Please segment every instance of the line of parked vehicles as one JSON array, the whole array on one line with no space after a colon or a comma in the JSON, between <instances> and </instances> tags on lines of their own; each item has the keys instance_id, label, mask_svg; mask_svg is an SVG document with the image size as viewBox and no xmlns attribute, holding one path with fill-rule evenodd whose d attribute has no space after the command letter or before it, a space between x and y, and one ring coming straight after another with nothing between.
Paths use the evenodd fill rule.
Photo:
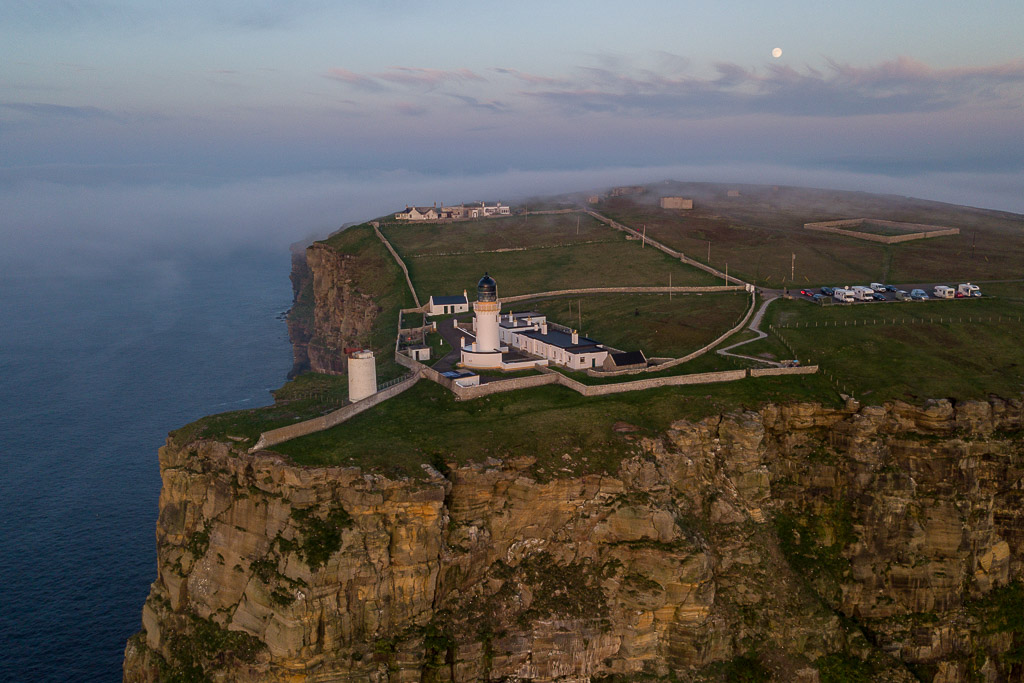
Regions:
<instances>
[{"instance_id":1,"label":"line of parked vehicles","mask_svg":"<svg viewBox=\"0 0 1024 683\"><path fill-rule=\"evenodd\" d=\"M923 301L931 298L944 299L978 297L982 296L979 286L969 283L961 283L956 288L946 285L935 285L931 295L921 288L913 288L908 292L895 286L881 283L870 283L869 286L837 287L822 287L818 293L807 289L800 290L800 294L810 297L814 302L821 302L830 297L837 303L850 303L870 301Z\"/></svg>"}]
</instances>

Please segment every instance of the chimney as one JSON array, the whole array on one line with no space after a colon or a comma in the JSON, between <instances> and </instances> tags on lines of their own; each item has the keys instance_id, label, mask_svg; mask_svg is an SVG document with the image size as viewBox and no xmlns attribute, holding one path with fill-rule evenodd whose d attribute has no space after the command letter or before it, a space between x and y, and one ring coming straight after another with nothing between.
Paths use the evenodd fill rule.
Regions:
<instances>
[{"instance_id":1,"label":"chimney","mask_svg":"<svg viewBox=\"0 0 1024 683\"><path fill-rule=\"evenodd\" d=\"M578 332L574 329L571 336L571 340L573 344L577 344L579 343L578 336Z\"/></svg>"},{"instance_id":2,"label":"chimney","mask_svg":"<svg viewBox=\"0 0 1024 683\"><path fill-rule=\"evenodd\" d=\"M541 324L541 334L545 335L548 334L548 327L546 322Z\"/></svg>"},{"instance_id":3,"label":"chimney","mask_svg":"<svg viewBox=\"0 0 1024 683\"><path fill-rule=\"evenodd\" d=\"M460 338L460 348L465 348L465 338L466 337L462 336Z\"/></svg>"}]
</instances>

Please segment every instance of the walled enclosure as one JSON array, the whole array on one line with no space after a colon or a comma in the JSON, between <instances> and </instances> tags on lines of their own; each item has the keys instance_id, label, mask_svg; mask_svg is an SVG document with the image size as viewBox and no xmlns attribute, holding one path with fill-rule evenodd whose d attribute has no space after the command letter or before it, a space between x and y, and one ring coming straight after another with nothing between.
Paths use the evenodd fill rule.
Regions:
<instances>
[{"instance_id":1,"label":"walled enclosure","mask_svg":"<svg viewBox=\"0 0 1024 683\"><path fill-rule=\"evenodd\" d=\"M803 228L814 231L826 232L884 244L893 244L910 241L959 234L959 228L921 224L907 223L874 219L859 218L843 220L809 223L805 224ZM909 231L901 235L878 235L851 229L862 226L866 222L873 223L898 230Z\"/></svg>"}]
</instances>

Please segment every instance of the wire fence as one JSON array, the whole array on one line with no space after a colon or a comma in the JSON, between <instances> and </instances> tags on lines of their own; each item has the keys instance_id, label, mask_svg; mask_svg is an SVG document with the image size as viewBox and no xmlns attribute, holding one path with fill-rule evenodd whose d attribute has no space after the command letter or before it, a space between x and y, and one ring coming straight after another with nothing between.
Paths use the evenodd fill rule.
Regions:
<instances>
[{"instance_id":1,"label":"wire fence","mask_svg":"<svg viewBox=\"0 0 1024 683\"><path fill-rule=\"evenodd\" d=\"M817 365L819 369L817 373L826 378L838 394L853 397L854 395L851 388L832 373L818 361L812 361L807 358L807 363ZM793 359L800 360L792 344L779 331L780 327L783 329L791 329L787 326L776 326L770 323L768 327L777 340L785 347Z\"/></svg>"},{"instance_id":2,"label":"wire fence","mask_svg":"<svg viewBox=\"0 0 1024 683\"><path fill-rule=\"evenodd\" d=\"M1024 316L1005 316L1001 315L975 316L946 316L922 318L912 317L886 318L866 320L842 320L803 322L774 326L773 329L803 329L812 328L874 326L880 325L939 324L995 322L995 323L1024 321Z\"/></svg>"}]
</instances>

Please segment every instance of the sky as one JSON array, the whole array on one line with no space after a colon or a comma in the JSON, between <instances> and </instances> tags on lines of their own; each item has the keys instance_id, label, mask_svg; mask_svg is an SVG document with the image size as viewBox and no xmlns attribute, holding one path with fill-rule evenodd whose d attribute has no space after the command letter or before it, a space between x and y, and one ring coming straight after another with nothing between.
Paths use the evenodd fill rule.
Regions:
<instances>
[{"instance_id":1,"label":"sky","mask_svg":"<svg viewBox=\"0 0 1024 683\"><path fill-rule=\"evenodd\" d=\"M892 192L1024 213L1024 4L1018 0L830 3L801 1L686 3L662 0L635 0L629 3L517 2L262 0L5 0L0 6L0 238L22 246L76 232L78 238L132 236L154 244L169 239L253 239L276 243L415 204L505 198L536 191L558 192L663 178L805 185Z\"/></svg>"}]
</instances>

